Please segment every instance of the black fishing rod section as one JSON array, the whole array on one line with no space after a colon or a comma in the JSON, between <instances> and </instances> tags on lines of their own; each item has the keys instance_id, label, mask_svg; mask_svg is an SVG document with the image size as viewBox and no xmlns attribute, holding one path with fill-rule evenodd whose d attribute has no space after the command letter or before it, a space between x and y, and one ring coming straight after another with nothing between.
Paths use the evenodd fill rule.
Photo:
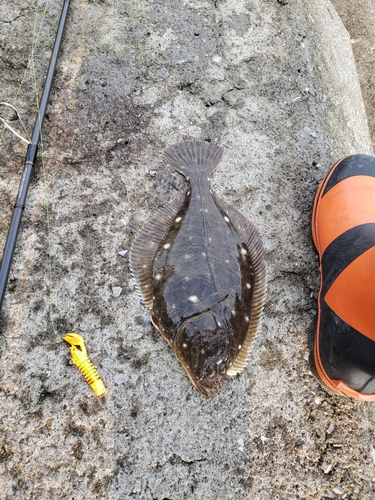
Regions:
<instances>
[{"instance_id":1,"label":"black fishing rod section","mask_svg":"<svg viewBox=\"0 0 375 500\"><path fill-rule=\"evenodd\" d=\"M32 173L38 149L38 145L40 140L42 126L45 116L51 89L57 61L69 7L70 0L64 0L54 45L46 77L31 140L27 150L24 169L15 204L3 254L0 273L0 311L2 306L18 235L22 217L25 206Z\"/></svg>"}]
</instances>

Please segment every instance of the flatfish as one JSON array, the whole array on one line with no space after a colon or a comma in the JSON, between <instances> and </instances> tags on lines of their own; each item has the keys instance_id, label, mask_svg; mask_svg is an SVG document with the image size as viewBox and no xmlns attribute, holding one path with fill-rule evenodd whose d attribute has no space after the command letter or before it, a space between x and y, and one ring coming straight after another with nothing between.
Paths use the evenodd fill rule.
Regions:
<instances>
[{"instance_id":1,"label":"flatfish","mask_svg":"<svg viewBox=\"0 0 375 500\"><path fill-rule=\"evenodd\" d=\"M221 160L224 148L206 142L194 140L182 142L167 148L163 153L171 165L185 177L188 185L183 193L154 215L136 237L130 256L130 266L146 304L152 310L152 322L174 351L194 386L207 398L219 391L227 375L234 375L242 371L247 362L250 346L259 325L266 287L266 270L263 248L260 235L251 222L213 192L210 186L210 176Z\"/></svg>"}]
</instances>

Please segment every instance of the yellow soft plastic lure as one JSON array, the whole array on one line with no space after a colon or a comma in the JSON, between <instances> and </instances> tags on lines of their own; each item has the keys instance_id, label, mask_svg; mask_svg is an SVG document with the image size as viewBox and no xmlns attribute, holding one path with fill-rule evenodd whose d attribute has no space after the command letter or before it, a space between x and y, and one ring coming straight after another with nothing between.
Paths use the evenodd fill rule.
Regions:
<instances>
[{"instance_id":1,"label":"yellow soft plastic lure","mask_svg":"<svg viewBox=\"0 0 375 500\"><path fill-rule=\"evenodd\" d=\"M96 369L91 362L87 354L86 348L82 336L75 333L69 333L62 339L71 344L71 353L73 362L79 369L87 382L93 390L96 395L99 396L103 395L106 391L104 384L99 375Z\"/></svg>"}]
</instances>

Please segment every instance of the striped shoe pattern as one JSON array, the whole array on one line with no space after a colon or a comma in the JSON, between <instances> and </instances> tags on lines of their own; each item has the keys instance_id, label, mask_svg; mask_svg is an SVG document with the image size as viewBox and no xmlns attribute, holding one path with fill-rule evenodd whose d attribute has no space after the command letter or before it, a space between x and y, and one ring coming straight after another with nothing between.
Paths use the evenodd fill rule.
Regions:
<instances>
[{"instance_id":1,"label":"striped shoe pattern","mask_svg":"<svg viewBox=\"0 0 375 500\"><path fill-rule=\"evenodd\" d=\"M310 340L310 364L313 374L325 387L338 394L368 401L375 401L375 156L358 154L345 157L335 164L318 188L314 202L312 218L312 230L313 240L320 259L320 288L318 302L317 326Z\"/></svg>"}]
</instances>

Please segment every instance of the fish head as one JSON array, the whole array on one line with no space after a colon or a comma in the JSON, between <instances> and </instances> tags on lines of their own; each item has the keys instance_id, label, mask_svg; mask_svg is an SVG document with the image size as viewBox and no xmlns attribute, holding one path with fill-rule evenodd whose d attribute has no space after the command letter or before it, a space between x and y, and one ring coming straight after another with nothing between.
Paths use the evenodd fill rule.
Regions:
<instances>
[{"instance_id":1,"label":"fish head","mask_svg":"<svg viewBox=\"0 0 375 500\"><path fill-rule=\"evenodd\" d=\"M222 326L222 322L218 321L214 314L210 312L205 312L201 314L196 315L184 321L178 330L175 338L174 349L176 356L184 367L193 385L201 392L204 397L210 397L219 391L223 384L227 369L228 358L226 355L226 336Z\"/></svg>"}]
</instances>

